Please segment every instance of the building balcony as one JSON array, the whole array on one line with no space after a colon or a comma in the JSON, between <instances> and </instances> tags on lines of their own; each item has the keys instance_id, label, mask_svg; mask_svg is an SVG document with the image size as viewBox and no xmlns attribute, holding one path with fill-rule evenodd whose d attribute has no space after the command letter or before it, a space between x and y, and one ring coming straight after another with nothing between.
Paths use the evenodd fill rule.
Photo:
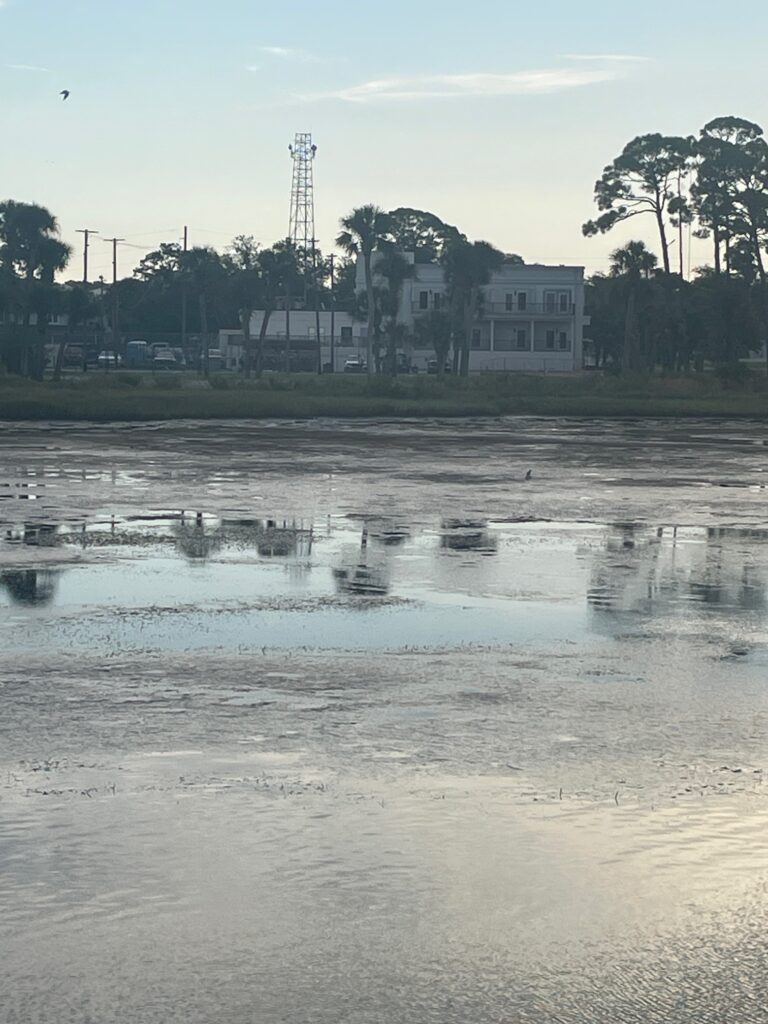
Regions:
<instances>
[{"instance_id":1,"label":"building balcony","mask_svg":"<svg viewBox=\"0 0 768 1024\"><path fill-rule=\"evenodd\" d=\"M493 316L528 318L533 317L552 317L556 318L571 317L575 315L575 303L568 303L564 308L558 304L527 302L523 309L515 304L510 305L505 302L497 302L485 301L481 307L482 315L486 317Z\"/></svg>"},{"instance_id":2,"label":"building balcony","mask_svg":"<svg viewBox=\"0 0 768 1024\"><path fill-rule=\"evenodd\" d=\"M526 318L537 317L565 318L574 316L576 311L575 303L569 303L563 308L559 304L527 302L524 308L520 308L516 303L511 306L504 302L495 302L484 300L481 306L481 315L479 319L494 317ZM424 315L435 309L449 311L448 300L444 300L435 305L432 300L426 308L417 300L413 300L410 305L413 316Z\"/></svg>"}]
</instances>

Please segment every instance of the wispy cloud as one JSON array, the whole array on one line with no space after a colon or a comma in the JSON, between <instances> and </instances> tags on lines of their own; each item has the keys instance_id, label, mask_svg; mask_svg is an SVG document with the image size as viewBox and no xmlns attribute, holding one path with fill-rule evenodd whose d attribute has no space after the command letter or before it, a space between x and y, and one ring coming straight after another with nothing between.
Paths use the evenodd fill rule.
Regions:
<instances>
[{"instance_id":1,"label":"wispy cloud","mask_svg":"<svg viewBox=\"0 0 768 1024\"><path fill-rule=\"evenodd\" d=\"M259 46L257 51L267 57L274 58L280 60L294 61L303 63L315 61L317 58L313 55L305 50L280 46Z\"/></svg>"},{"instance_id":2,"label":"wispy cloud","mask_svg":"<svg viewBox=\"0 0 768 1024\"><path fill-rule=\"evenodd\" d=\"M430 75L376 79L335 91L305 95L302 99L310 101L333 99L356 103L462 98L488 98L530 94L546 94L606 82L619 77L616 71L610 68L577 70L572 67L505 73L478 73Z\"/></svg>"},{"instance_id":3,"label":"wispy cloud","mask_svg":"<svg viewBox=\"0 0 768 1024\"><path fill-rule=\"evenodd\" d=\"M565 54L564 59L575 61L584 61L626 63L639 63L650 62L654 59L646 56L623 54Z\"/></svg>"},{"instance_id":4,"label":"wispy cloud","mask_svg":"<svg viewBox=\"0 0 768 1024\"><path fill-rule=\"evenodd\" d=\"M51 73L51 69L39 66L22 64L6 64L6 68L14 70L23 71L34 72ZM0 0L0 6L2 6L2 0Z\"/></svg>"}]
</instances>

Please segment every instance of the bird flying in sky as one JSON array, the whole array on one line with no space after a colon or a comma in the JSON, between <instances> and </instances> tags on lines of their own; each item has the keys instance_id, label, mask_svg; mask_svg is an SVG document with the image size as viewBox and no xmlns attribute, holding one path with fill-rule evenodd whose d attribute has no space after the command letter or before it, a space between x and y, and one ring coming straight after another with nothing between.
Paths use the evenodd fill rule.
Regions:
<instances>
[{"instance_id":1,"label":"bird flying in sky","mask_svg":"<svg viewBox=\"0 0 768 1024\"><path fill-rule=\"evenodd\" d=\"M62 96L63 101L67 100L70 94L70 90L65 89L60 92L61 97Z\"/></svg>"}]
</instances>

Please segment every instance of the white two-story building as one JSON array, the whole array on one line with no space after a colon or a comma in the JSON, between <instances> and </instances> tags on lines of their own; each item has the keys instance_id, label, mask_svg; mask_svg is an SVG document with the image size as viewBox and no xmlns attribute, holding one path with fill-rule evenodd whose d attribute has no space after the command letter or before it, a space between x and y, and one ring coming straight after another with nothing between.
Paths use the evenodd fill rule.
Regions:
<instances>
[{"instance_id":1,"label":"white two-story building","mask_svg":"<svg viewBox=\"0 0 768 1024\"><path fill-rule=\"evenodd\" d=\"M584 313L584 272L582 267L508 263L492 276L490 283L482 289L483 297L471 337L470 371L511 371L568 372L581 369L583 362L583 332L588 320ZM366 357L367 325L346 312L297 310L273 312L265 338L273 353L287 348L306 352L316 345L318 317L322 364L342 370L346 361L355 356ZM446 308L448 288L441 264L416 264L411 254L405 254L415 269L402 287L398 320L405 326L408 339L404 352L414 367L423 371L436 356L431 349L419 349L414 323L432 309ZM242 333L229 329L220 333L220 345L226 366L233 369L243 365ZM264 314L256 310L251 321L251 337L258 337ZM356 285L359 292L366 290L362 261L358 263Z\"/></svg>"},{"instance_id":2,"label":"white two-story building","mask_svg":"<svg viewBox=\"0 0 768 1024\"><path fill-rule=\"evenodd\" d=\"M546 371L573 371L582 367L583 331L587 321L584 312L584 273L582 267L505 263L484 288L478 316L472 329L470 367L471 371L510 370ZM447 285L442 265L434 264L414 264L413 276L404 282L401 297L400 319L412 333L416 319L430 310L444 308L447 300ZM424 350L415 349L412 356L417 365L435 356ZM362 268L358 267L357 288L362 290L365 284Z\"/></svg>"}]
</instances>

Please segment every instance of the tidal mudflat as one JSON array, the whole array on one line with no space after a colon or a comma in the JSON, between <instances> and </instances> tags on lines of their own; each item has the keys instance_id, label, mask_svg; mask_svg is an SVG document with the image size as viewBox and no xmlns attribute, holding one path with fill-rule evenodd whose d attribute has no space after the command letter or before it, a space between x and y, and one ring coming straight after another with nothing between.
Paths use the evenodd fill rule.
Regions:
<instances>
[{"instance_id":1,"label":"tidal mudflat","mask_svg":"<svg viewBox=\"0 0 768 1024\"><path fill-rule=\"evenodd\" d=\"M764 425L741 422L606 422L509 419L455 423L192 423L134 426L6 425L0 434L0 1021L73 1022L392 1024L399 1022L763 1022L768 1002L768 859L764 839L768 808L768 449Z\"/></svg>"}]
</instances>

